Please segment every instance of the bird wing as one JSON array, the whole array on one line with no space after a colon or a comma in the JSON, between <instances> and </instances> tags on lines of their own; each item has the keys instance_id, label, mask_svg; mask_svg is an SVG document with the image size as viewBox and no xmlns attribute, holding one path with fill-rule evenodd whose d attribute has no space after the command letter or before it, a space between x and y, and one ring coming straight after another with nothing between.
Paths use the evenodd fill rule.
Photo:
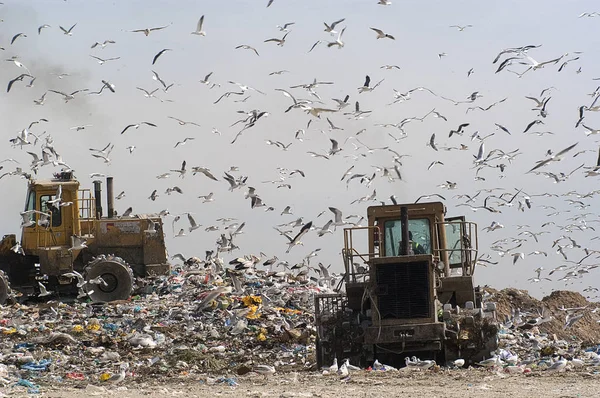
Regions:
<instances>
[{"instance_id":1,"label":"bird wing","mask_svg":"<svg viewBox=\"0 0 600 398\"><path fill-rule=\"evenodd\" d=\"M291 240L290 244L294 243L294 244L298 242L304 234L305 234L309 231L312 226L312 221L303 226L298 234Z\"/></svg>"},{"instance_id":2,"label":"bird wing","mask_svg":"<svg viewBox=\"0 0 600 398\"><path fill-rule=\"evenodd\" d=\"M136 125L132 124L131 124L127 126L122 130L121 134L124 134L126 130Z\"/></svg>"},{"instance_id":3,"label":"bird wing","mask_svg":"<svg viewBox=\"0 0 600 398\"><path fill-rule=\"evenodd\" d=\"M331 29L334 29L336 25L344 21L346 19L344 18L341 19L332 23L331 25Z\"/></svg>"},{"instance_id":4,"label":"bird wing","mask_svg":"<svg viewBox=\"0 0 600 398\"><path fill-rule=\"evenodd\" d=\"M329 210L334 213L335 217L335 222L337 223L342 221L342 212L338 209L333 207L329 207Z\"/></svg>"},{"instance_id":5,"label":"bird wing","mask_svg":"<svg viewBox=\"0 0 600 398\"><path fill-rule=\"evenodd\" d=\"M197 30L199 33L202 29L203 24L204 20L204 15L202 15L198 22L197 26Z\"/></svg>"},{"instance_id":6,"label":"bird wing","mask_svg":"<svg viewBox=\"0 0 600 398\"><path fill-rule=\"evenodd\" d=\"M566 153L573 149L578 143L576 143L562 150L556 154L554 158L559 158Z\"/></svg>"}]
</instances>

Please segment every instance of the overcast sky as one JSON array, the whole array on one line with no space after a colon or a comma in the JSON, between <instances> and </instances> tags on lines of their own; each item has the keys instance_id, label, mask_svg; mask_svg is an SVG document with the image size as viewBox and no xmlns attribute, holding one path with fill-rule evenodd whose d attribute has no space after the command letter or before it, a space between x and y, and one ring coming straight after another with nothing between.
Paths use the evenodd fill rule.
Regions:
<instances>
[{"instance_id":1,"label":"overcast sky","mask_svg":"<svg viewBox=\"0 0 600 398\"><path fill-rule=\"evenodd\" d=\"M527 289L538 297L564 287L581 291L600 282L597 269L571 281L559 281L567 271L558 271L539 283L530 283L536 268L543 266L542 277L566 262L551 244L561 236L571 236L581 248L563 248L568 260L577 262L585 256L583 249L598 250L598 195L582 198L567 192L585 194L600 188L599 177L586 177L582 168L560 183L528 171L551 150L555 153L572 144L579 143L561 162L553 162L539 171L568 174L580 165L595 166L598 155L598 135L586 136L584 127L575 128L580 105L591 105L598 78L600 16L577 18L584 12L594 12L595 1L394 1L388 6L378 5L376 0L276 0L266 9L267 0L229 1L133 1L108 3L103 1L5 1L0 7L0 53L5 60L15 56L37 78L31 88L28 77L0 93L1 136L0 161L12 157L28 170L30 151L41 154L41 146L12 147L8 141L33 121L44 117L50 121L32 126L31 133L52 135L55 147L86 187L93 187L89 173L104 173L115 177L115 194L125 190L126 196L115 204L120 215L130 205L135 213L155 213L167 208L174 215L190 211L202 227L189 234L185 216L174 228L186 230L187 236L174 238L170 218L165 219L169 254L204 257L204 251L212 249L224 226L215 219L230 216L247 225L235 241L241 250L223 254L225 261L246 254L263 252L294 264L315 249L322 248L316 259L341 272L342 229L319 238L313 231L286 255L287 240L272 227L300 218L321 228L333 215L327 207L366 217L366 207L380 202L350 203L376 191L376 199L388 202L393 193L399 202L411 202L424 193L444 195L449 215L463 215L479 224L480 251L500 263L476 269L476 283ZM24 179L8 175L1 180L0 234L17 233L27 185ZM531 197L532 208L518 211L518 205L499 207L497 198L488 200L502 214L456 206L466 201L456 195L475 195L479 189L522 190ZM336 109L335 99L349 94L351 106L317 119L298 108L284 112L293 101L274 89L287 89L297 98L318 100L306 90L289 88L316 80L335 83L314 89L323 102L312 106ZM499 63L491 63L502 49L529 45L542 45L527 54L541 63L564 55L560 62L516 76L528 68L516 62L496 75ZM498 167L482 168L476 181L473 161L481 142L470 137L476 132L485 139L485 150L520 151L512 163L505 158L489 162L490 166L506 164L503 174ZM500 257L490 243L503 238L528 238L518 250L526 255L513 266L511 254ZM34 104L48 89L69 92L81 89L100 90L103 78L115 85L115 94L106 90L99 96L80 93L67 103L57 93L47 92L43 106ZM179 168L185 159L188 171L193 166L207 167L220 179L217 183L200 174L158 180L157 175ZM368 151L358 140L372 148L388 147L402 155L402 180L388 181L376 167L394 169L393 153L386 150ZM229 127L252 109L269 112L231 144L244 123ZM323 31L324 24L345 18L334 30L345 28L342 50L325 46L338 37ZM231 166L240 167L234 176L248 176L247 186L231 191L222 177ZM448 120L432 117L404 125L405 140L401 130L377 124L398 123L408 117L422 117L434 108ZM0 80L6 84L26 70L4 60L0 65ZM352 164L354 173L378 174L368 187L355 178L348 184L339 180ZM542 118L529 96L539 98L541 90L550 87L546 118ZM243 197L249 185L273 211L250 207L250 200ZM92 156L88 148L101 148L114 143L110 165ZM227 81L241 82L266 94L250 90L243 96L232 95L213 104L223 93L240 89ZM264 182L279 180L278 167L305 172L285 178L291 189ZM294 21L283 47L264 40L285 35L275 26ZM338 141L342 150L328 159L312 157L307 151L325 154L331 147L329 137ZM403 93L421 85L435 92L414 91L408 100L394 104L394 89ZM371 114L359 120L343 114L353 110L355 100ZM587 111L583 124L600 129L600 115ZM523 134L526 126L537 118L544 121L529 132L553 132L549 135ZM373 92L358 93L368 74L372 85L384 79ZM154 123L156 128L145 126L119 134L126 125L143 121ZM205 37L190 34L203 14ZM37 176L46 179L60 168L45 165ZM167 92L152 78L154 69L167 84L174 84ZM130 30L168 26L147 36ZM471 103L455 104L445 98L463 102L476 90L481 96ZM447 136L462 123L469 123L462 136ZM286 152L265 140L293 143ZM396 38L378 40L372 26ZM426 145L432 133L436 133L437 151ZM484 231L494 220L505 227L491 232ZM547 232L537 238L517 234L524 231ZM167 187L179 186L184 194L165 194ZM215 201L205 203L197 197L213 192ZM506 98L488 111L466 109L477 106L485 107ZM169 116L200 124L181 126ZM91 55L105 58L120 57L100 65ZM149 99L136 87L158 91ZM234 47L244 44L255 47L259 54ZM107 40L117 43L91 49L92 44ZM18 166L6 161L0 175ZM600 263L593 254L581 266ZM306 129L302 142L294 137L298 129ZM175 143L187 137L196 138L174 149ZM212 87L199 82L210 72ZM449 181L457 185L452 191L439 186ZM507 127L512 135L496 129L495 122ZM166 52L152 65L153 56L165 48ZM342 130L330 130L326 117ZM464 144L468 150L442 150ZM485 191L473 203L482 207ZM380 69L385 64L398 65L401 69ZM294 215L280 215L289 204ZM153 202L148 198L155 188L159 196ZM220 226L220 231L204 232L211 225ZM561 62L578 57L560 71ZM473 25L462 31L449 25ZM92 125L80 131L70 129L78 125ZM557 197L532 196L546 193L564 195ZM68 36L58 26L68 29L77 24ZM536 250L547 252L547 256L529 254ZM570 241L563 238L558 245L568 246ZM51 25L38 34L39 25ZM433 161L443 162L427 171ZM136 145L132 155L125 147Z\"/></svg>"}]
</instances>

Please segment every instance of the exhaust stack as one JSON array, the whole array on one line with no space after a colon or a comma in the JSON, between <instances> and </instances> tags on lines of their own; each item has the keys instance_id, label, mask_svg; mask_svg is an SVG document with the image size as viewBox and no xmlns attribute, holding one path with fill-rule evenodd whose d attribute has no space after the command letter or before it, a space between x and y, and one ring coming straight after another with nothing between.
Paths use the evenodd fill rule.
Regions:
<instances>
[{"instance_id":1,"label":"exhaust stack","mask_svg":"<svg viewBox=\"0 0 600 398\"><path fill-rule=\"evenodd\" d=\"M113 182L113 177L107 177L106 181L107 187L107 217L109 218L113 218L114 216L114 203Z\"/></svg>"},{"instance_id":2,"label":"exhaust stack","mask_svg":"<svg viewBox=\"0 0 600 398\"><path fill-rule=\"evenodd\" d=\"M402 246L400 249L402 255L408 255L410 251L411 247L411 243L409 241L409 237L408 214L408 208L404 206L400 209L401 228L402 238Z\"/></svg>"},{"instance_id":3,"label":"exhaust stack","mask_svg":"<svg viewBox=\"0 0 600 398\"><path fill-rule=\"evenodd\" d=\"M95 212L94 216L99 220L102 216L102 211L101 190L101 181L97 180L95 180L94 182L93 180L94 188L95 208Z\"/></svg>"}]
</instances>

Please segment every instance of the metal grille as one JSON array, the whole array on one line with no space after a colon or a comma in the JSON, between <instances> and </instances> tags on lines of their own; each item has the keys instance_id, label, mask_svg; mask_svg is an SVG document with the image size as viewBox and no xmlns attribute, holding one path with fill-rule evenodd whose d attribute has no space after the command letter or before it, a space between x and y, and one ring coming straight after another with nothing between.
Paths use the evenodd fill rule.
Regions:
<instances>
[{"instance_id":1,"label":"metal grille","mask_svg":"<svg viewBox=\"0 0 600 398\"><path fill-rule=\"evenodd\" d=\"M381 319L400 319L423 318L430 317L429 278L429 266L428 262L416 262L412 263L386 264L377 265L376 273L378 304Z\"/></svg>"}]
</instances>

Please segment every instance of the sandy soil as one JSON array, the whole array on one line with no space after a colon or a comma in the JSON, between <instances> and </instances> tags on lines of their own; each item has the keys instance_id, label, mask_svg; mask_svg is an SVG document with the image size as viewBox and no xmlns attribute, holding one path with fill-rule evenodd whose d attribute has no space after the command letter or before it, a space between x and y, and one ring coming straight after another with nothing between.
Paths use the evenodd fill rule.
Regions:
<instances>
[{"instance_id":1,"label":"sandy soil","mask_svg":"<svg viewBox=\"0 0 600 398\"><path fill-rule=\"evenodd\" d=\"M399 372L378 373L374 372L359 372L352 374L349 381L342 381L336 376L324 376L317 374L298 374L274 375L265 380L263 376L248 375L234 378L238 386L231 386L211 380L172 380L161 385L137 384L126 379L121 386L101 386L84 383L78 386L57 388L42 388L43 395L47 397L116 396L120 398L157 397L343 397L401 397L405 398L420 397L435 398L490 397L533 398L531 397L558 398L576 397L582 398L599 396L600 372L568 372L560 374L537 372L527 375L514 375L495 373L489 371L472 369L466 370L435 373L429 372L417 372L410 374ZM19 392L5 390L5 394L19 396Z\"/></svg>"}]
</instances>

